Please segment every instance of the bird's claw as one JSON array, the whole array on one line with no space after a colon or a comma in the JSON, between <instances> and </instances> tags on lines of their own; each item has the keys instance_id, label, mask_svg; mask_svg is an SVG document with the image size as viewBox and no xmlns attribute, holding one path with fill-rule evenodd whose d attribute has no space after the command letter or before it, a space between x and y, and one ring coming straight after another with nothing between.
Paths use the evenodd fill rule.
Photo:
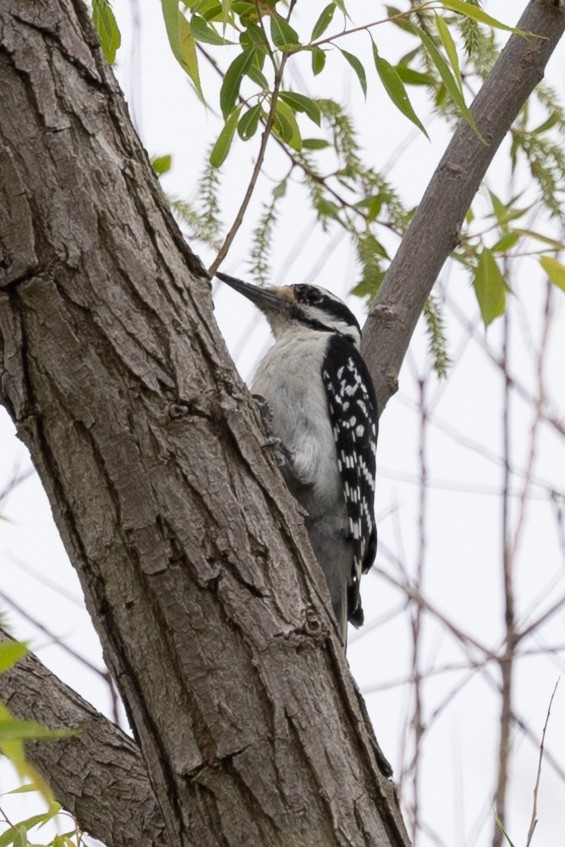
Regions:
<instances>
[{"instance_id":1,"label":"bird's claw","mask_svg":"<svg viewBox=\"0 0 565 847\"><path fill-rule=\"evenodd\" d=\"M251 395L256 400L263 423L267 440L263 446L266 448L272 448L275 461L278 466L282 467L290 463L292 458L291 454L282 443L281 439L273 434L272 423L273 416L269 404L263 396L258 394Z\"/></svg>"}]
</instances>

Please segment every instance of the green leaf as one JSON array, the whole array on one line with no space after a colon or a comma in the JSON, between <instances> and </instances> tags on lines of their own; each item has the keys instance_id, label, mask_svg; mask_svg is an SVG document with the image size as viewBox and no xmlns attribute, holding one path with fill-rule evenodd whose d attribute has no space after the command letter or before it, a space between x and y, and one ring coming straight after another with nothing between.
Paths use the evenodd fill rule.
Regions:
<instances>
[{"instance_id":1,"label":"green leaf","mask_svg":"<svg viewBox=\"0 0 565 847\"><path fill-rule=\"evenodd\" d=\"M483 321L486 328L497 317L503 314L505 309L506 287L505 280L491 251L485 248L480 255L473 279L473 284Z\"/></svg>"},{"instance_id":2,"label":"green leaf","mask_svg":"<svg viewBox=\"0 0 565 847\"><path fill-rule=\"evenodd\" d=\"M3 833L0 837L0 847L8 847L8 845L14 844L20 830L20 824L11 827ZM24 835L25 833L25 827L24 829Z\"/></svg>"},{"instance_id":3,"label":"green leaf","mask_svg":"<svg viewBox=\"0 0 565 847\"><path fill-rule=\"evenodd\" d=\"M246 141L253 137L256 133L262 112L262 108L260 104L257 104L245 112L242 116L238 124L238 133L242 140Z\"/></svg>"},{"instance_id":4,"label":"green leaf","mask_svg":"<svg viewBox=\"0 0 565 847\"><path fill-rule=\"evenodd\" d=\"M209 162L215 168L219 168L226 159L230 149L238 122L241 107L237 107L229 116L211 152Z\"/></svg>"},{"instance_id":5,"label":"green leaf","mask_svg":"<svg viewBox=\"0 0 565 847\"><path fill-rule=\"evenodd\" d=\"M336 8L335 3L332 2L323 9L312 31L311 37L310 41L314 41L321 37L331 22L333 18Z\"/></svg>"},{"instance_id":6,"label":"green leaf","mask_svg":"<svg viewBox=\"0 0 565 847\"><path fill-rule=\"evenodd\" d=\"M401 112L419 128L429 140L426 130L414 111L403 83L395 68L379 55L376 45L373 43L373 54L377 72L391 100Z\"/></svg>"},{"instance_id":7,"label":"green leaf","mask_svg":"<svg viewBox=\"0 0 565 847\"><path fill-rule=\"evenodd\" d=\"M370 232L357 235L356 244L356 249L360 270L361 278L355 288L355 292L362 296L373 296L378 290L384 276L383 258L387 257L385 249Z\"/></svg>"},{"instance_id":8,"label":"green leaf","mask_svg":"<svg viewBox=\"0 0 565 847\"><path fill-rule=\"evenodd\" d=\"M270 20L270 27L271 37L274 45L283 51L293 51L299 44L299 38L296 32L284 18L277 14L272 14Z\"/></svg>"},{"instance_id":9,"label":"green leaf","mask_svg":"<svg viewBox=\"0 0 565 847\"><path fill-rule=\"evenodd\" d=\"M5 714L0 717L0 744L23 741L24 740L46 740L64 738L69 737L75 734L74 730L63 729L59 730L50 729L38 723L18 719Z\"/></svg>"},{"instance_id":10,"label":"green leaf","mask_svg":"<svg viewBox=\"0 0 565 847\"><path fill-rule=\"evenodd\" d=\"M14 789L6 793L10 795L15 794L35 792L39 790L38 786L33 783L28 783L21 785Z\"/></svg>"},{"instance_id":11,"label":"green leaf","mask_svg":"<svg viewBox=\"0 0 565 847\"><path fill-rule=\"evenodd\" d=\"M499 225L503 226L514 220L524 216L532 208L530 206L519 209L512 206L512 203L516 201L518 197L513 198L506 203L500 200L493 192L489 190L489 195L493 209L493 213L496 220Z\"/></svg>"},{"instance_id":12,"label":"green leaf","mask_svg":"<svg viewBox=\"0 0 565 847\"><path fill-rule=\"evenodd\" d=\"M265 35L262 29L258 26L254 24L250 24L247 28L241 32L239 37L242 48L246 49L252 47L260 47L264 50L267 44Z\"/></svg>"},{"instance_id":13,"label":"green leaf","mask_svg":"<svg viewBox=\"0 0 565 847\"><path fill-rule=\"evenodd\" d=\"M93 0L92 19L100 37L102 50L109 65L113 65L115 61L116 53L121 44L121 35L114 14L110 5L109 0Z\"/></svg>"},{"instance_id":14,"label":"green leaf","mask_svg":"<svg viewBox=\"0 0 565 847\"><path fill-rule=\"evenodd\" d=\"M274 198L280 199L285 196L287 188L287 181L288 180L284 179L273 189L272 194Z\"/></svg>"},{"instance_id":15,"label":"green leaf","mask_svg":"<svg viewBox=\"0 0 565 847\"><path fill-rule=\"evenodd\" d=\"M205 103L200 81L195 41L188 22L178 7L178 0L161 0L163 13L168 37L171 48L175 57L190 78L201 101Z\"/></svg>"},{"instance_id":16,"label":"green leaf","mask_svg":"<svg viewBox=\"0 0 565 847\"><path fill-rule=\"evenodd\" d=\"M463 85L456 46L448 27L443 18L436 14L435 19L436 25L440 39L442 43L454 72L460 91Z\"/></svg>"},{"instance_id":17,"label":"green leaf","mask_svg":"<svg viewBox=\"0 0 565 847\"><path fill-rule=\"evenodd\" d=\"M264 75L255 65L251 65L247 71L247 75L251 81L255 83L259 89L266 93L269 89L269 83Z\"/></svg>"},{"instance_id":18,"label":"green leaf","mask_svg":"<svg viewBox=\"0 0 565 847\"><path fill-rule=\"evenodd\" d=\"M220 93L220 103L223 116L225 120L231 113L235 105L243 78L252 65L256 48L252 48L243 52L233 60L226 73L223 81Z\"/></svg>"},{"instance_id":19,"label":"green leaf","mask_svg":"<svg viewBox=\"0 0 565 847\"><path fill-rule=\"evenodd\" d=\"M24 847L29 843L28 838L28 831L34 828L45 824L61 811L61 806L56 803L56 810L53 814L50 809L48 812L34 815L20 822L12 827L0 837L0 847L13 843L14 847Z\"/></svg>"},{"instance_id":20,"label":"green leaf","mask_svg":"<svg viewBox=\"0 0 565 847\"><path fill-rule=\"evenodd\" d=\"M493 809L493 815L495 819L497 825L500 830L503 834L509 846L510 847L516 847L504 827L502 822Z\"/></svg>"},{"instance_id":21,"label":"green leaf","mask_svg":"<svg viewBox=\"0 0 565 847\"><path fill-rule=\"evenodd\" d=\"M221 0L222 16L222 21L225 27L228 22L231 10L232 0Z\"/></svg>"},{"instance_id":22,"label":"green leaf","mask_svg":"<svg viewBox=\"0 0 565 847\"><path fill-rule=\"evenodd\" d=\"M499 29L523 36L527 37L532 35L532 34L522 30L511 27L502 23L489 15L477 6L469 3L464 0L439 0L447 9L457 12L493 28Z\"/></svg>"},{"instance_id":23,"label":"green leaf","mask_svg":"<svg viewBox=\"0 0 565 847\"><path fill-rule=\"evenodd\" d=\"M342 54L355 72L359 80L365 98L367 94L367 84L366 73L363 64L355 55L340 48Z\"/></svg>"},{"instance_id":24,"label":"green leaf","mask_svg":"<svg viewBox=\"0 0 565 847\"><path fill-rule=\"evenodd\" d=\"M8 641L0 644L0 673L7 671L18 661L29 652L27 645L25 643L14 641Z\"/></svg>"},{"instance_id":25,"label":"green leaf","mask_svg":"<svg viewBox=\"0 0 565 847\"><path fill-rule=\"evenodd\" d=\"M387 5L386 8L387 17L389 18L391 23L403 30L410 32L412 32L411 25L406 18L406 13L395 7Z\"/></svg>"},{"instance_id":26,"label":"green leaf","mask_svg":"<svg viewBox=\"0 0 565 847\"><path fill-rule=\"evenodd\" d=\"M431 38L425 31L413 24L409 24L410 30L420 38L424 47L438 71L446 89L457 108L466 119L481 142L486 143L485 140L479 131L472 114L466 104L461 90L451 72L447 63Z\"/></svg>"},{"instance_id":27,"label":"green leaf","mask_svg":"<svg viewBox=\"0 0 565 847\"><path fill-rule=\"evenodd\" d=\"M308 149L314 150L318 150L325 149L330 146L329 142L324 139L318 138L307 138L303 140L303 148Z\"/></svg>"},{"instance_id":28,"label":"green leaf","mask_svg":"<svg viewBox=\"0 0 565 847\"><path fill-rule=\"evenodd\" d=\"M290 106L294 111L303 112L316 124L320 127L321 119L321 113L318 104L310 98L298 93L290 92L279 92L279 98Z\"/></svg>"},{"instance_id":29,"label":"green leaf","mask_svg":"<svg viewBox=\"0 0 565 847\"><path fill-rule=\"evenodd\" d=\"M314 47L312 50L312 71L315 76L319 74L323 69L325 65L326 61L326 53L322 49L318 47Z\"/></svg>"},{"instance_id":30,"label":"green leaf","mask_svg":"<svg viewBox=\"0 0 565 847\"><path fill-rule=\"evenodd\" d=\"M520 235L529 237L539 241L552 247L556 250L565 250L565 244L554 239L543 235L534 231L526 229L518 229L514 230L520 234Z\"/></svg>"},{"instance_id":31,"label":"green leaf","mask_svg":"<svg viewBox=\"0 0 565 847\"><path fill-rule=\"evenodd\" d=\"M187 5L200 15L205 18L207 22L222 22L222 4L213 0L199 0L195 3L191 0L181 0Z\"/></svg>"},{"instance_id":32,"label":"green leaf","mask_svg":"<svg viewBox=\"0 0 565 847\"><path fill-rule=\"evenodd\" d=\"M316 209L320 218L328 218L339 219L339 207L334 203L322 197L316 203Z\"/></svg>"},{"instance_id":33,"label":"green leaf","mask_svg":"<svg viewBox=\"0 0 565 847\"><path fill-rule=\"evenodd\" d=\"M276 101L275 112L275 121L273 127L276 134L293 148L299 152L302 148L302 140L293 109L280 99Z\"/></svg>"},{"instance_id":34,"label":"green leaf","mask_svg":"<svg viewBox=\"0 0 565 847\"><path fill-rule=\"evenodd\" d=\"M553 128L559 121L559 114L557 110L556 110L540 125L532 131L532 135L538 135L543 133Z\"/></svg>"},{"instance_id":35,"label":"green leaf","mask_svg":"<svg viewBox=\"0 0 565 847\"><path fill-rule=\"evenodd\" d=\"M158 176L162 176L170 170L172 163L172 156L170 154L162 156L151 158L151 164L155 172Z\"/></svg>"},{"instance_id":36,"label":"green leaf","mask_svg":"<svg viewBox=\"0 0 565 847\"><path fill-rule=\"evenodd\" d=\"M231 7L234 13L240 17L242 23L246 26L257 21L258 17L256 4L253 2L248 2L245 0L236 0L236 2L232 2Z\"/></svg>"},{"instance_id":37,"label":"green leaf","mask_svg":"<svg viewBox=\"0 0 565 847\"><path fill-rule=\"evenodd\" d=\"M227 40L220 36L216 29L207 22L205 18L197 14L193 14L190 23L192 34L197 41L217 46L233 44L234 42Z\"/></svg>"},{"instance_id":38,"label":"green leaf","mask_svg":"<svg viewBox=\"0 0 565 847\"><path fill-rule=\"evenodd\" d=\"M489 191L489 195L493 209L494 216L498 224L503 224L507 222L509 209L507 205L499 199L495 192Z\"/></svg>"},{"instance_id":39,"label":"green leaf","mask_svg":"<svg viewBox=\"0 0 565 847\"><path fill-rule=\"evenodd\" d=\"M544 256L540 258L540 264L548 276L552 283L565 292L565 266L552 257Z\"/></svg>"},{"instance_id":40,"label":"green leaf","mask_svg":"<svg viewBox=\"0 0 565 847\"><path fill-rule=\"evenodd\" d=\"M396 67L397 72L403 82L410 85L420 85L431 86L435 84L435 80L432 75L419 72L403 64L398 64Z\"/></svg>"},{"instance_id":41,"label":"green leaf","mask_svg":"<svg viewBox=\"0 0 565 847\"><path fill-rule=\"evenodd\" d=\"M360 237L360 241L358 247L360 247L360 253L366 264L367 264L367 259L372 258L379 257L387 259L389 258L387 251L384 247L370 232Z\"/></svg>"},{"instance_id":42,"label":"green leaf","mask_svg":"<svg viewBox=\"0 0 565 847\"><path fill-rule=\"evenodd\" d=\"M340 10L344 15L347 18L351 20L351 19L347 12L345 5L344 0L334 0L335 4Z\"/></svg>"},{"instance_id":43,"label":"green leaf","mask_svg":"<svg viewBox=\"0 0 565 847\"><path fill-rule=\"evenodd\" d=\"M383 198L381 194L367 197L357 203L356 206L367 209L367 217L369 221L375 221L383 205Z\"/></svg>"},{"instance_id":44,"label":"green leaf","mask_svg":"<svg viewBox=\"0 0 565 847\"><path fill-rule=\"evenodd\" d=\"M505 253L514 246L520 240L520 233L515 231L511 231L504 234L500 238L490 250L494 253Z\"/></svg>"},{"instance_id":45,"label":"green leaf","mask_svg":"<svg viewBox=\"0 0 565 847\"><path fill-rule=\"evenodd\" d=\"M380 287L385 275L385 271L375 271L370 279L365 279L356 284L352 290L351 293L359 297L374 297Z\"/></svg>"},{"instance_id":46,"label":"green leaf","mask_svg":"<svg viewBox=\"0 0 565 847\"><path fill-rule=\"evenodd\" d=\"M257 61L258 50L256 50L253 61L246 71L247 76L263 91L267 92L269 89L269 84Z\"/></svg>"}]
</instances>

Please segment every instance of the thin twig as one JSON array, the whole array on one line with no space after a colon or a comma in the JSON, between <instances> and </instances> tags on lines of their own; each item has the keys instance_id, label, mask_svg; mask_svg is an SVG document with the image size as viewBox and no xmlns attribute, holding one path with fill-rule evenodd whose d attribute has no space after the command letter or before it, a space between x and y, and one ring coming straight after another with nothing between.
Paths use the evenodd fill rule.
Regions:
<instances>
[{"instance_id":1,"label":"thin twig","mask_svg":"<svg viewBox=\"0 0 565 847\"><path fill-rule=\"evenodd\" d=\"M447 297L446 302L450 309L461 325L472 332L475 339L478 343L482 345L486 354L496 366L502 370L504 369L504 363L500 358L489 346L484 343L484 337L481 337L478 322L475 324L465 316L464 312L458 305L454 299ZM561 436L565 437L565 424L557 415L546 409L542 412L543 420L551 426ZM509 373L509 377L515 390L527 404L535 404L536 400L531 393L529 393L521 381L513 374ZM544 406L547 399L548 398L544 398Z\"/></svg>"},{"instance_id":2,"label":"thin twig","mask_svg":"<svg viewBox=\"0 0 565 847\"><path fill-rule=\"evenodd\" d=\"M60 640L43 624L34 617L5 593L0 590L0 598L24 618L45 635L66 653L102 679L107 685L110 699L112 719L116 725L120 725L120 699L117 693L112 677L107 669L98 667L72 648L64 641Z\"/></svg>"},{"instance_id":3,"label":"thin twig","mask_svg":"<svg viewBox=\"0 0 565 847\"><path fill-rule=\"evenodd\" d=\"M423 690L422 683L425 676L420 669L420 657L422 642L423 607L417 603L411 618L412 644L412 687L414 702L411 724L413 735L414 752L410 770L413 776L412 783L412 806L411 810L412 836L415 846L421 830L420 809L420 785L422 741L426 729L423 714ZM418 516L418 553L416 565L416 587L420 593L423 587L424 568L426 553L426 532L428 489L427 485L428 473L426 451L426 440L428 425L426 397L426 378L422 376L418 378L420 415L419 419L419 474L420 478Z\"/></svg>"},{"instance_id":4,"label":"thin twig","mask_svg":"<svg viewBox=\"0 0 565 847\"><path fill-rule=\"evenodd\" d=\"M516 522L510 553L511 558L515 559L519 543L523 534L529 497L529 491L532 480L538 440L537 436L543 417L543 407L545 403L544 365L548 346L551 323L551 311L550 307L552 294L552 284L548 281L546 285L546 295L541 342L536 356L537 362L536 373L538 388L534 406L534 413L530 431L528 458L523 482L522 495L519 502L519 511Z\"/></svg>"},{"instance_id":5,"label":"thin twig","mask_svg":"<svg viewBox=\"0 0 565 847\"><path fill-rule=\"evenodd\" d=\"M20 473L17 464L13 470L10 478L3 490L0 491L0 508L4 508L4 503L6 499L16 487L23 483L35 473L35 469L31 467Z\"/></svg>"},{"instance_id":6,"label":"thin twig","mask_svg":"<svg viewBox=\"0 0 565 847\"><path fill-rule=\"evenodd\" d=\"M208 273L212 277L223 261L242 223L262 168L268 143L275 118L279 92L282 82L282 77L288 54L283 54L280 66L276 74L271 99L270 109L262 136L256 162L246 191L243 200L232 225L215 259L209 268Z\"/></svg>"},{"instance_id":7,"label":"thin twig","mask_svg":"<svg viewBox=\"0 0 565 847\"><path fill-rule=\"evenodd\" d=\"M541 777L542 764L543 760L546 733L551 712L552 705L559 683L559 678L555 684L550 700L543 729L539 752L538 765L533 795L533 801L532 814L527 838L526 847L530 847L535 829L538 821L537 811L538 795Z\"/></svg>"},{"instance_id":8,"label":"thin twig","mask_svg":"<svg viewBox=\"0 0 565 847\"><path fill-rule=\"evenodd\" d=\"M286 155L294 167L300 169L307 177L321 185L344 209L348 209L366 224L368 221L368 216L366 212L355 204L348 201L326 181L334 174L323 176L310 168L306 161L293 154L286 144L276 136L272 136L274 141ZM225 75L218 63L210 53L199 43L198 50L205 58L218 75L223 78ZM378 221L378 223L398 235L399 234L394 226L388 222ZM242 105L246 102L244 98L240 95L238 100Z\"/></svg>"},{"instance_id":9,"label":"thin twig","mask_svg":"<svg viewBox=\"0 0 565 847\"><path fill-rule=\"evenodd\" d=\"M111 686L109 672L98 667L72 648L65 642L60 640L43 624L35 618L27 611L9 596L0 590L0 597L4 602L55 643L70 656L78 661L94 673L100 677Z\"/></svg>"},{"instance_id":10,"label":"thin twig","mask_svg":"<svg viewBox=\"0 0 565 847\"><path fill-rule=\"evenodd\" d=\"M515 629L514 573L510 535L511 439L510 430L511 410L511 384L505 367L504 372L504 398L502 422L503 450L502 548L502 568L503 572L505 639L504 652L500 659L501 683L501 708L497 782L494 801L495 817L492 843L493 847L501 847L504 832L498 823L506 820L506 806L511 750L511 733L513 718L513 676L516 646ZM510 317L506 310L503 320L503 361L507 364L509 355Z\"/></svg>"},{"instance_id":11,"label":"thin twig","mask_svg":"<svg viewBox=\"0 0 565 847\"><path fill-rule=\"evenodd\" d=\"M372 28L403 18L409 17L414 13L432 9L435 7L444 9L444 7L439 7L433 3L426 3L416 9L410 9L367 24L362 25L348 29L344 29L340 33L315 41L308 45L310 47L318 47L323 44L328 43L332 43L339 38L345 37L363 31L368 31Z\"/></svg>"},{"instance_id":12,"label":"thin twig","mask_svg":"<svg viewBox=\"0 0 565 847\"><path fill-rule=\"evenodd\" d=\"M77 607L84 608L84 602L81 597L68 590L54 580L51 579L43 573L29 565L16 556L10 553L6 553L6 558L9 560L19 569L30 575L34 579L46 586Z\"/></svg>"}]
</instances>

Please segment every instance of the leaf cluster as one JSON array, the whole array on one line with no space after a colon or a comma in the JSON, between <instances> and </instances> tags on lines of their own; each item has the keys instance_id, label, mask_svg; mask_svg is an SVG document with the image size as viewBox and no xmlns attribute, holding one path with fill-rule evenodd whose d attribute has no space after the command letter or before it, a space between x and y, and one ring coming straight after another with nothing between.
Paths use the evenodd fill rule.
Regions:
<instances>
[{"instance_id":1,"label":"leaf cluster","mask_svg":"<svg viewBox=\"0 0 565 847\"><path fill-rule=\"evenodd\" d=\"M207 156L192 201L185 200L177 197L168 197L172 209L179 221L187 226L191 238L199 241L214 250L218 250L221 245L221 234L223 230L220 205L221 187L220 171L211 164L209 156Z\"/></svg>"},{"instance_id":2,"label":"leaf cluster","mask_svg":"<svg viewBox=\"0 0 565 847\"><path fill-rule=\"evenodd\" d=\"M194 203L174 199L172 208L189 227L192 236L218 250L222 229L219 213L217 170L225 163L236 140L248 144L260 133L260 161L270 135L287 156L288 166L269 202L265 202L254 232L250 261L250 272L259 283L269 279L269 260L277 216L282 214L285 187L290 179L303 184L322 229L344 228L356 252L359 274L352 291L368 299L374 296L386 272L390 253L407 228L413 211L406 208L396 190L360 148L350 110L332 98L310 96L309 85L323 86L330 58L354 76L365 98L376 85L407 120L428 138L429 129L413 103L414 93L426 93L435 111L449 122L466 119L480 138L467 102L470 94L486 76L500 49L495 33L501 31L529 35L493 18L481 8L479 0L406 1L403 6L386 6L386 17L357 24L351 17L345 0L331 0L315 9L293 0L285 4L276 0L160 0L171 49L203 103L215 97L214 91L202 92L199 63L212 59L222 75L217 95L223 123L203 171ZM526 162L539 191L538 201L523 203L520 195L504 202L491 195L492 210L481 216L475 206L467 218L454 258L468 269L485 327L504 312L508 287L503 270L512 257L530 251L555 285L562 288L562 268L557 256L562 245L548 234L515 223L539 202L554 216L560 214L565 173L565 160L561 140L565 126L563 110L547 86L539 88L538 105L543 117L532 126L527 106L512 133L511 166ZM424 313L432 360L438 374L444 374L449 360L437 301L430 301ZM108 0L96 0L95 18L107 57L112 61L118 44ZM408 48L400 57L391 58L386 33L391 26L399 29ZM289 82L288 70L297 61L312 74L300 90ZM370 58L346 48L353 33L363 33L367 40Z\"/></svg>"}]
</instances>

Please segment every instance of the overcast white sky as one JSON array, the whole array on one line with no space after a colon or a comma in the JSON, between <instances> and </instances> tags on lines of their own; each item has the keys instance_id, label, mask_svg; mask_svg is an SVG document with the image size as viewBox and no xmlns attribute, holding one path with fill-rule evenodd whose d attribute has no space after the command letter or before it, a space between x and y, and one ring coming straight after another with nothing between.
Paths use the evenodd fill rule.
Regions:
<instances>
[{"instance_id":1,"label":"overcast white sky","mask_svg":"<svg viewBox=\"0 0 565 847\"><path fill-rule=\"evenodd\" d=\"M401 376L400 389L381 419L377 508L380 544L377 564L362 586L367 626L351 636L349 659L368 706L380 744L399 775L408 758L406 721L412 707L410 687L402 683L411 673L411 635L404 594L391 584L415 573L421 547L419 524L421 445L419 381L424 379L430 421L424 432L428 484L423 592L430 609L424 617L420 661L430 677L424 688L425 739L421 781L421 814L430 831L418 844L489 845L499 711L496 665L472 673L460 666L482 658L481 647L470 648L450 633L442 616L488 650L498 650L503 633L501 576L502 448L503 373L490 360L501 351L502 321L484 334L470 285L459 274L443 271L439 292L448 299L445 316L453 368L444 383L430 376L424 336L419 328ZM172 194L190 198L205 150L220 128L218 117L199 106L167 47L157 4L142 4L140 51L132 57L130 4L117 0L114 5L125 37L117 71L149 154L174 154L174 166L163 187ZM0 511L9 520L0 522L0 590L63 643L101 668L99 644L82 606L80 589L52 521L49 507L37 477L31 476L12 492ZM565 593L565 443L554 427L542 420L537 437L523 532L516 558L517 603L521 620L535 619ZM400 189L407 204L416 204L448 139L437 121L430 126L431 144L418 134L375 89L365 105L355 79L334 63L330 95L353 105L359 132L371 161ZM320 235L296 188L284 206L274 248L275 282L315 281L345 296L355 276L354 256L338 230ZM516 679L516 712L539 738L551 693L563 667L563 651L549 652L549 647L565 646L564 615L562 609L523 647L533 654L519 662ZM541 337L547 288L533 261L524 259L512 281L516 295L510 303L511 371L521 386L535 395L538 389L535 356ZM39 658L103 712L109 713L110 703L106 684L0 597L14 633L39 647ZM250 305L226 288L217 291L215 315L245 378L268 342L268 331ZM508 828L517 846L525 844L537 761L537 746L520 730L515 731ZM551 329L544 360L544 388L559 420L564 422L565 297L555 290L551 297ZM529 464L534 409L514 391L510 411L513 525L519 520L524 470ZM564 785L555 768L545 763L538 802L540 819L534 845L561 844L565 827ZM239 205L256 146L239 144L225 169L223 203L226 223ZM29 459L4 411L0 409L0 492L14 473L29 468ZM565 691L557 691L546 743L557 764L565 770ZM242 230L223 268L245 277L250 230ZM266 174L251 214L256 211L285 166L276 151L267 161ZM488 181L503 195L508 182L507 146L496 158ZM565 48L561 44L547 75L562 96L565 88ZM499 1L484 4L488 12L511 23L524 4ZM393 62L403 52L391 27L382 36L382 54ZM350 4L355 22L367 19L361 0ZM328 95L324 76L311 89L313 95ZM0 771L1 791L12 786L12 776ZM213 73L204 70L204 87L213 83ZM422 117L429 107L416 99ZM352 304L362 318L362 303ZM206 264L213 256L201 251Z\"/></svg>"}]
</instances>

